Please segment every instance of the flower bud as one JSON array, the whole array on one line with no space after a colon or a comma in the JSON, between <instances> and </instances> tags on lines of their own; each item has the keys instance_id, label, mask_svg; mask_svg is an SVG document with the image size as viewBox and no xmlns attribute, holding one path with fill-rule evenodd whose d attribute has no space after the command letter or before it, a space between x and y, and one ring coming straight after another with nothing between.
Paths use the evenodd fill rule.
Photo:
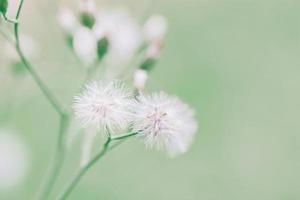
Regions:
<instances>
[{"instance_id":1,"label":"flower bud","mask_svg":"<svg viewBox=\"0 0 300 200\"><path fill-rule=\"evenodd\" d=\"M5 15L7 11L8 5L8 1L6 0L0 0L0 13L3 13Z\"/></svg>"},{"instance_id":2,"label":"flower bud","mask_svg":"<svg viewBox=\"0 0 300 200\"><path fill-rule=\"evenodd\" d=\"M80 9L80 20L82 25L87 27L91 29L94 25L96 21L95 16L96 10L96 6L94 1L92 0L81 0Z\"/></svg>"},{"instance_id":3,"label":"flower bud","mask_svg":"<svg viewBox=\"0 0 300 200\"><path fill-rule=\"evenodd\" d=\"M68 34L72 34L75 31L76 27L76 19L72 11L69 9L65 7L60 7L59 9L57 19L58 17L58 21L63 30Z\"/></svg>"},{"instance_id":4,"label":"flower bud","mask_svg":"<svg viewBox=\"0 0 300 200\"><path fill-rule=\"evenodd\" d=\"M152 15L145 24L144 28L144 32L145 38L148 42L159 41L163 40L167 31L168 27L168 23L166 18L164 16L160 15Z\"/></svg>"},{"instance_id":5,"label":"flower bud","mask_svg":"<svg viewBox=\"0 0 300 200\"><path fill-rule=\"evenodd\" d=\"M146 58L142 63L139 68L146 71L150 71L154 66L157 60L153 58Z\"/></svg>"},{"instance_id":6,"label":"flower bud","mask_svg":"<svg viewBox=\"0 0 300 200\"><path fill-rule=\"evenodd\" d=\"M134 87L140 91L144 90L148 76L147 71L146 71L142 69L136 69L134 73L133 80Z\"/></svg>"},{"instance_id":7,"label":"flower bud","mask_svg":"<svg viewBox=\"0 0 300 200\"><path fill-rule=\"evenodd\" d=\"M89 65L94 62L97 56L96 54L97 52L97 42L96 38L89 28L81 27L75 32L73 39L73 47L75 52L80 59L87 65Z\"/></svg>"},{"instance_id":8,"label":"flower bud","mask_svg":"<svg viewBox=\"0 0 300 200\"><path fill-rule=\"evenodd\" d=\"M109 46L109 41L107 37L104 37L98 41L97 44L97 51L98 59L101 60L102 60L103 56L104 57L108 50Z\"/></svg>"}]
</instances>

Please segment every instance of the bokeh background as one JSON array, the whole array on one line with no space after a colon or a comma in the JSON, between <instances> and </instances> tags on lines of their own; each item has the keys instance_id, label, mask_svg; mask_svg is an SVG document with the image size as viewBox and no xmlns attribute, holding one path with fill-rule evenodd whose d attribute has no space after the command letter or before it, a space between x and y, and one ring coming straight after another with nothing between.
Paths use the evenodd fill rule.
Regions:
<instances>
[{"instance_id":1,"label":"bokeh background","mask_svg":"<svg viewBox=\"0 0 300 200\"><path fill-rule=\"evenodd\" d=\"M199 130L194 143L188 153L174 159L168 158L163 152L147 151L139 140L130 140L112 152L95 166L80 183L68 199L77 200L87 199L92 200L104 199L109 200L127 199L134 200L199 200L300 200L300 153L299 92L300 78L300 1L292 0L155 0L151 13L163 13L169 19L170 27L164 52L159 63L152 73L148 91L162 90L179 96L195 108L199 125ZM0 200L17 200L34 199L54 152L58 123L58 117L28 75L14 76L8 67L8 63L3 50L4 40L0 37L0 128L12 130L24 140L30 153L28 172L22 182L12 188L0 190ZM76 60L65 45L63 37L56 20L57 1L39 0L26 0L21 19L21 31L33 37L39 45L39 57L32 61L38 72L66 105L70 103L82 80L82 74ZM78 163L80 138L69 148L67 164L51 199L60 191L62 185L74 172ZM144 1L111 1L116 4L121 3L137 11L144 6Z\"/></svg>"}]
</instances>

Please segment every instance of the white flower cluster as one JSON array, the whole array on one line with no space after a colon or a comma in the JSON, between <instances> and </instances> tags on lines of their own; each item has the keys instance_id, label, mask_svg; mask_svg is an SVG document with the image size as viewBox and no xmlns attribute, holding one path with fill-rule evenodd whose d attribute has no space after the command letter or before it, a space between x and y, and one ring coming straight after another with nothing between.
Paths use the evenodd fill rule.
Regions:
<instances>
[{"instance_id":1,"label":"white flower cluster","mask_svg":"<svg viewBox=\"0 0 300 200\"><path fill-rule=\"evenodd\" d=\"M141 49L145 48L147 57L156 58L158 57L167 29L167 20L162 15L153 15L146 21L144 25L140 25L129 13L126 9L116 9L110 8L97 10L96 6L93 0L80 0L79 17L76 17L75 13L66 7L60 7L58 14L58 20L68 39L72 48L75 53L85 65L89 67L99 60L104 61L109 70L106 72L108 76L114 78L118 76L120 71L122 71L140 50ZM140 91L145 87L139 82L140 78L138 76L136 81Z\"/></svg>"},{"instance_id":2,"label":"white flower cluster","mask_svg":"<svg viewBox=\"0 0 300 200\"><path fill-rule=\"evenodd\" d=\"M161 92L150 95L139 95L136 99L130 91L120 82L114 81L110 83L98 82L89 82L82 93L75 97L75 102L73 106L76 115L84 128L95 128L96 130L115 135L120 134L129 129L134 132L138 133L137 135L142 137L147 147L166 150L172 156L186 152L193 139L195 133L197 129L197 124L194 118L194 112L184 103L178 99Z\"/></svg>"}]
</instances>

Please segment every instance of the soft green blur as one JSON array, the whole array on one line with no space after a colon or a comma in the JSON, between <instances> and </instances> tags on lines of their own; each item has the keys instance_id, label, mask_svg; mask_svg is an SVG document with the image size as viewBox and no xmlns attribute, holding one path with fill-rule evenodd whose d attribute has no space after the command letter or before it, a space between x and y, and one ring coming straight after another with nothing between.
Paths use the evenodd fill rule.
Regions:
<instances>
[{"instance_id":1,"label":"soft green blur","mask_svg":"<svg viewBox=\"0 0 300 200\"><path fill-rule=\"evenodd\" d=\"M299 90L300 80L300 0L156 0L152 12L165 14L170 21L170 28L164 52L158 65L152 73L148 91L162 90L179 96L196 109L199 126L199 130L194 143L188 153L172 160L162 152L148 151L139 140L130 140L109 154L94 167L80 183L69 198L73 200L105 200L227 200L300 200L300 131L299 119L300 94ZM0 38L0 126L12 128L19 131L26 139L32 151L32 160L30 172L23 184L9 191L0 192L0 200L30 200L34 198L53 155L58 125L58 117L29 76L15 78L7 69L7 62L2 54L3 38ZM79 66L66 46L56 21L56 1L26 1L21 19L21 31L33 36L40 45L40 59L32 61L37 70L59 98L67 104L71 103L73 94L78 90L82 76ZM60 181L51 197L52 200L76 169L79 155L79 138L69 152L67 163ZM142 5L141 1L129 1L132 8L137 9Z\"/></svg>"}]
</instances>

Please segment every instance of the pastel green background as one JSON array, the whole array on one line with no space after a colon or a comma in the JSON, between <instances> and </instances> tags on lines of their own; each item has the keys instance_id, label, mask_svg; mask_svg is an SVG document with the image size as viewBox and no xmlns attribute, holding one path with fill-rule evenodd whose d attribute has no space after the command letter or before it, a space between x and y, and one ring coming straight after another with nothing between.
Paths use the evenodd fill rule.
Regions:
<instances>
[{"instance_id":1,"label":"pastel green background","mask_svg":"<svg viewBox=\"0 0 300 200\"><path fill-rule=\"evenodd\" d=\"M196 109L199 129L196 139L188 153L174 159L168 158L163 152L147 151L140 141L132 140L116 149L96 165L78 185L69 199L76 200L127 200L295 200L300 199L300 155L299 116L300 96L299 92L300 56L300 0L157 0L152 12L165 14L170 21L170 29L161 61L152 73L148 91L162 90L179 96ZM57 116L29 76L14 78L7 68L7 60L0 50L0 126L16 129L26 139L32 152L32 158L30 172L23 184L13 190L0 193L0 200L21 200L34 199L54 150L58 121ZM82 79L78 64L64 44L63 38L56 21L56 1L34 1L26 0L21 22L21 31L33 36L40 46L39 58L32 61L38 72L66 105L70 103ZM76 169L79 153L79 139L69 151L69 158L59 185L53 194L57 194L63 184ZM139 2L130 1L129 4L136 9L143 4ZM0 38L0 49L4 39Z\"/></svg>"}]
</instances>

